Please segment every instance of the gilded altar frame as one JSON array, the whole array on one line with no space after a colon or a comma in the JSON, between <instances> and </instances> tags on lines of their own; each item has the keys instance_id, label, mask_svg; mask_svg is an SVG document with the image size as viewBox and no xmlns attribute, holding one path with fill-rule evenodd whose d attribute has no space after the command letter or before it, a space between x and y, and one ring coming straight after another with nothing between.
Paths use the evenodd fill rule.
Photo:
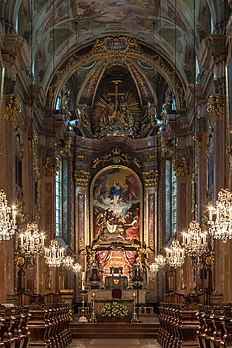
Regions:
<instances>
[{"instance_id":1,"label":"gilded altar frame","mask_svg":"<svg viewBox=\"0 0 232 348\"><path fill-rule=\"evenodd\" d=\"M128 167L123 165L110 165L100 170L99 170L93 178L90 185L90 243L92 243L94 239L94 187L97 180L102 174L108 171L116 169L117 170L123 170L128 172L128 174L133 175L136 179L138 184L139 192L139 217L140 221L139 232L139 238L140 242L143 242L144 238L143 233L143 206L144 208L143 201L143 188L141 180L137 173L135 171Z\"/></svg>"}]
</instances>

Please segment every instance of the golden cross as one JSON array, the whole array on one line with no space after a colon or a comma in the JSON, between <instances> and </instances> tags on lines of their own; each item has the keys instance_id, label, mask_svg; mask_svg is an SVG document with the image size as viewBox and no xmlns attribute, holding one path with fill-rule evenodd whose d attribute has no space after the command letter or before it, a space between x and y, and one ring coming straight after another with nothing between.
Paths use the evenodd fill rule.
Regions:
<instances>
[{"instance_id":1,"label":"golden cross","mask_svg":"<svg viewBox=\"0 0 232 348\"><path fill-rule=\"evenodd\" d=\"M113 93L108 93L109 96L114 96L115 98L115 111L117 111L119 102L118 99L119 96L123 96L126 94L124 93L120 93L119 90L119 83L123 82L120 80L112 80L111 83L114 83L115 87L115 92Z\"/></svg>"}]
</instances>

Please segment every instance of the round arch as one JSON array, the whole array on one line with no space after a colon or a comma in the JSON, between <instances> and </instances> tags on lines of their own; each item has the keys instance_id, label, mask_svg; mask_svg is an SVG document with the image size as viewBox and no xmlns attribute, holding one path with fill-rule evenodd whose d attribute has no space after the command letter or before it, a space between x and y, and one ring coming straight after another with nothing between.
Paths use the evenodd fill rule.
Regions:
<instances>
[{"instance_id":1,"label":"round arch","mask_svg":"<svg viewBox=\"0 0 232 348\"><path fill-rule=\"evenodd\" d=\"M67 59L56 71L48 84L46 91L47 97L47 106L54 107L56 99L61 88L75 72L82 66L88 64L92 61L96 60L97 61L101 60L103 65L106 60L115 58L117 56L119 60L131 59L143 60L152 66L162 75L174 92L176 96L177 108L181 109L185 108L185 102L184 97L185 89L185 85L177 69L173 66L163 57L156 52L153 51L148 53L143 50L137 40L126 37L122 37L128 42L128 46L126 50L116 52L108 50L106 46L105 46L109 37L106 37L94 43L92 48L88 53L81 55L75 54Z\"/></svg>"}]
</instances>

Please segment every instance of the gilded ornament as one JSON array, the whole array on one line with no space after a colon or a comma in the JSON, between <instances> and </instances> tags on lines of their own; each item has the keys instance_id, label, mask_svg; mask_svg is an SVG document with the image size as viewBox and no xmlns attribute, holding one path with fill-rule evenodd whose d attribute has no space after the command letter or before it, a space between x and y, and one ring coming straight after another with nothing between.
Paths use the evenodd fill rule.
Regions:
<instances>
[{"instance_id":1,"label":"gilded ornament","mask_svg":"<svg viewBox=\"0 0 232 348\"><path fill-rule=\"evenodd\" d=\"M69 138L65 139L65 151L67 154L67 156L71 157L71 151L72 143L72 139L71 137L67 137Z\"/></svg>"},{"instance_id":2,"label":"gilded ornament","mask_svg":"<svg viewBox=\"0 0 232 348\"><path fill-rule=\"evenodd\" d=\"M107 154L105 154L100 158L96 158L92 163L92 168L94 169L101 164L103 166L108 162L113 162L114 164L118 164L123 162L129 164L129 163L133 164L139 168L143 167L142 166L140 160L136 158L131 158L129 154L125 153L122 153L120 149L117 147L116 147L112 149L111 153Z\"/></svg>"},{"instance_id":3,"label":"gilded ornament","mask_svg":"<svg viewBox=\"0 0 232 348\"><path fill-rule=\"evenodd\" d=\"M3 116L6 121L16 124L17 119L21 111L20 101L19 97L11 94L9 95L3 95Z\"/></svg>"},{"instance_id":4,"label":"gilded ornament","mask_svg":"<svg viewBox=\"0 0 232 348\"><path fill-rule=\"evenodd\" d=\"M114 91L104 93L97 101L95 105L94 116L93 115L94 123L94 132L97 137L100 138L107 135L127 135L133 137L137 134L139 122L139 105L137 101L133 95L130 91L124 92L120 91L120 86L121 80L111 80L111 82L114 86Z\"/></svg>"},{"instance_id":5,"label":"gilded ornament","mask_svg":"<svg viewBox=\"0 0 232 348\"><path fill-rule=\"evenodd\" d=\"M146 172L143 172L143 176L144 182L145 187L149 188L153 187L157 187L158 185L158 170L153 170L153 169Z\"/></svg>"},{"instance_id":6,"label":"gilded ornament","mask_svg":"<svg viewBox=\"0 0 232 348\"><path fill-rule=\"evenodd\" d=\"M123 36L119 36L121 37L107 37L99 39L98 39L93 47L92 52L93 54L98 53L104 53L119 54L123 53L124 54L128 52L137 51L139 50L139 46L137 40L129 37Z\"/></svg>"},{"instance_id":7,"label":"gilded ornament","mask_svg":"<svg viewBox=\"0 0 232 348\"><path fill-rule=\"evenodd\" d=\"M182 158L180 159L176 159L174 162L174 168L177 176L186 176L188 174L189 170L189 162L185 159L187 158Z\"/></svg>"},{"instance_id":8,"label":"gilded ornament","mask_svg":"<svg viewBox=\"0 0 232 348\"><path fill-rule=\"evenodd\" d=\"M56 158L47 157L43 159L43 167L44 175L48 177L51 176L55 176L58 170L59 170L59 166L57 161Z\"/></svg>"},{"instance_id":9,"label":"gilded ornament","mask_svg":"<svg viewBox=\"0 0 232 348\"><path fill-rule=\"evenodd\" d=\"M31 131L30 133L29 131L28 138L28 144L29 150L33 153L37 152L36 151L36 150L38 143L38 133L35 131Z\"/></svg>"},{"instance_id":10,"label":"gilded ornament","mask_svg":"<svg viewBox=\"0 0 232 348\"><path fill-rule=\"evenodd\" d=\"M224 118L225 108L224 96L220 94L218 94L209 97L208 107L207 110L211 117L211 122L212 126L214 126L216 122Z\"/></svg>"},{"instance_id":11,"label":"gilded ornament","mask_svg":"<svg viewBox=\"0 0 232 348\"><path fill-rule=\"evenodd\" d=\"M80 153L76 155L77 160L80 161L85 161L86 160L86 156L87 155L83 154Z\"/></svg>"},{"instance_id":12,"label":"gilded ornament","mask_svg":"<svg viewBox=\"0 0 232 348\"><path fill-rule=\"evenodd\" d=\"M90 172L82 170L80 170L75 172L75 186L80 187L86 187L84 188L88 187L89 180L90 176Z\"/></svg>"}]
</instances>

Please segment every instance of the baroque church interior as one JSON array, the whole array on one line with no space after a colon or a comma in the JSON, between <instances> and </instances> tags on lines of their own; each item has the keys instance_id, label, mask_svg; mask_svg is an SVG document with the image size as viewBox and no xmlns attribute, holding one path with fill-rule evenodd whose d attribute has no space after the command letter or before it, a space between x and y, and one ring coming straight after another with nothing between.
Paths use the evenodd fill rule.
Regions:
<instances>
[{"instance_id":1,"label":"baroque church interior","mask_svg":"<svg viewBox=\"0 0 232 348\"><path fill-rule=\"evenodd\" d=\"M165 347L181 347L185 345L168 345L166 330L167 312L174 304L194 308L200 304L212 309L212 305L219 305L222 317L224 304L232 302L232 173L232 0L103 0L99 1L57 0L0 0L1 117L0 122L0 264L0 303L11 306L37 305L34 309L61 299L69 304L77 320L97 322L107 304L121 303L123 313L135 323L146 313L148 320L154 315L160 315L159 343ZM187 347L208 347L199 341ZM70 337L65 335L61 347L70 343ZM0 317L5 313L0 307Z\"/></svg>"}]
</instances>

